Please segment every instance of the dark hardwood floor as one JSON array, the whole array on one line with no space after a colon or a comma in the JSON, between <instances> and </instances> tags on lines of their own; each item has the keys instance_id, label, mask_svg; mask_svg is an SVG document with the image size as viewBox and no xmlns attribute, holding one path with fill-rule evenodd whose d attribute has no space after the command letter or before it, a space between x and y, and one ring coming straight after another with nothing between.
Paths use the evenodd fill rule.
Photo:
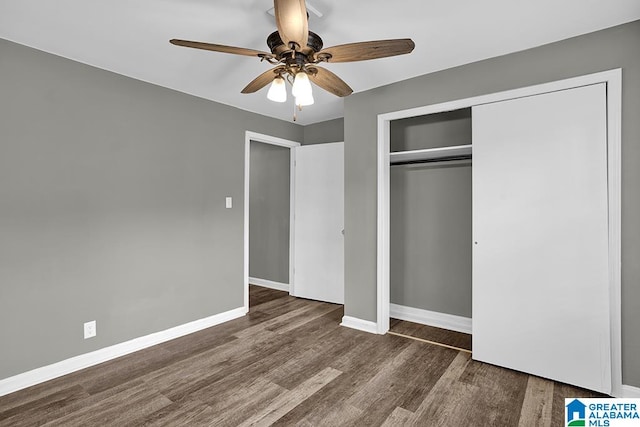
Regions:
<instances>
[{"instance_id":1,"label":"dark hardwood floor","mask_svg":"<svg viewBox=\"0 0 640 427\"><path fill-rule=\"evenodd\" d=\"M292 426L549 426L563 425L564 397L595 397L595 393L471 360L468 353L393 335L378 336L339 326L343 312L342 306L290 297L288 293L250 286L250 314L239 319L71 374L0 398L0 426L28 426L41 425L84 426L164 425L169 426ZM435 334L462 346L466 338L440 331ZM403 331L425 338L419 325L400 325Z\"/></svg>"}]
</instances>

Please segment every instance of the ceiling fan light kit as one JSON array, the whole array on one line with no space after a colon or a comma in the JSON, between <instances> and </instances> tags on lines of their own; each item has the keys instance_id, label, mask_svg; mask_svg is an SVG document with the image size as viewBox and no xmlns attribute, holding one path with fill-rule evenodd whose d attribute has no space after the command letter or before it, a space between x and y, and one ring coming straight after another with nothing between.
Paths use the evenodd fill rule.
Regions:
<instances>
[{"instance_id":1,"label":"ceiling fan light kit","mask_svg":"<svg viewBox=\"0 0 640 427\"><path fill-rule=\"evenodd\" d=\"M280 76L276 76L273 80L271 85L267 94L267 98L272 101L281 103L286 102L287 98L286 84L284 79Z\"/></svg>"},{"instance_id":2,"label":"ceiling fan light kit","mask_svg":"<svg viewBox=\"0 0 640 427\"><path fill-rule=\"evenodd\" d=\"M295 98L297 106L305 106L312 105L314 102L312 94L312 89L311 84L309 78L307 74L304 70L301 70L296 73L294 77L294 81L292 87L292 94Z\"/></svg>"},{"instance_id":3,"label":"ceiling fan light kit","mask_svg":"<svg viewBox=\"0 0 640 427\"><path fill-rule=\"evenodd\" d=\"M268 36L267 42L270 52L265 52L244 48L176 39L169 40L173 45L247 56L254 56L276 66L257 77L243 89L241 93L253 93L271 84L266 98L275 102L286 102L286 80L291 84L295 105L300 108L314 103L311 82L336 96L343 97L350 95L353 91L343 80L328 70L317 65L321 63L362 61L412 53L415 43L409 38L350 43L323 49L323 43L320 36L308 30L308 18L307 7L304 0L274 0L274 13L277 30Z\"/></svg>"}]
</instances>

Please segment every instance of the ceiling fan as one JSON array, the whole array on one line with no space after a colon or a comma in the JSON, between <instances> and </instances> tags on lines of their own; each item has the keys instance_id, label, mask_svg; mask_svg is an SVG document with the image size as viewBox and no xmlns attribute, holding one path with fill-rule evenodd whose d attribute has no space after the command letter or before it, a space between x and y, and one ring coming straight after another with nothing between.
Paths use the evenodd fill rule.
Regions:
<instances>
[{"instance_id":1,"label":"ceiling fan","mask_svg":"<svg viewBox=\"0 0 640 427\"><path fill-rule=\"evenodd\" d=\"M343 80L329 70L318 66L321 62L332 63L362 61L411 53L415 46L414 42L408 38L361 42L340 45L323 49L323 42L320 36L308 30L308 15L305 0L274 0L274 13L276 20L277 31L268 36L267 42L270 52L209 43L175 39L171 39L170 43L180 46L246 56L255 56L276 66L260 75L246 86L241 93L253 93L272 83L267 96L272 100L278 102L286 101L286 89L285 78L292 86L292 93L295 98L295 105L300 107L313 104L313 100L310 81L325 90L341 98L350 95L353 91Z\"/></svg>"}]
</instances>

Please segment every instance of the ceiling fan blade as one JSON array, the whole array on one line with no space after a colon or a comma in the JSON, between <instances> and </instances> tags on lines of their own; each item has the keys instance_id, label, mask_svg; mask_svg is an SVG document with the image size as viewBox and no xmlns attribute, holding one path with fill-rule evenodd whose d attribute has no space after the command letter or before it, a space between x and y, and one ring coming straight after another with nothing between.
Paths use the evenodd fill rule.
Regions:
<instances>
[{"instance_id":1,"label":"ceiling fan blade","mask_svg":"<svg viewBox=\"0 0 640 427\"><path fill-rule=\"evenodd\" d=\"M175 39L171 39L170 43L175 45L205 50L234 54L248 56L255 56L259 57L270 56L272 55L269 53L251 49L208 43Z\"/></svg>"},{"instance_id":2,"label":"ceiling fan blade","mask_svg":"<svg viewBox=\"0 0 640 427\"><path fill-rule=\"evenodd\" d=\"M253 93L261 89L273 81L275 77L281 73L286 68L283 66L278 66L261 74L246 86L246 87L240 92L244 94Z\"/></svg>"},{"instance_id":3,"label":"ceiling fan blade","mask_svg":"<svg viewBox=\"0 0 640 427\"><path fill-rule=\"evenodd\" d=\"M332 72L326 69L318 67L309 67L310 70L309 77L311 81L323 89L337 96L342 97L350 95L353 91L344 81Z\"/></svg>"},{"instance_id":4,"label":"ceiling fan blade","mask_svg":"<svg viewBox=\"0 0 640 427\"><path fill-rule=\"evenodd\" d=\"M316 56L319 60L330 62L351 62L375 59L411 53L416 45L410 38L405 39L396 39L373 41L353 43L330 47L319 52Z\"/></svg>"},{"instance_id":5,"label":"ceiling fan blade","mask_svg":"<svg viewBox=\"0 0 640 427\"><path fill-rule=\"evenodd\" d=\"M299 49L306 48L308 39L308 23L306 7L304 0L274 0L274 7L276 23L280 37L287 47L291 42L296 43Z\"/></svg>"}]
</instances>

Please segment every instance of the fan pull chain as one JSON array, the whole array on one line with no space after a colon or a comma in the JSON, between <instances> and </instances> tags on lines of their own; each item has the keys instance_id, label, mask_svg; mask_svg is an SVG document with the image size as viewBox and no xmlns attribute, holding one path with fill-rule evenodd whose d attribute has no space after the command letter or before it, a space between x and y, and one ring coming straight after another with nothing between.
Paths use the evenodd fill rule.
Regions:
<instances>
[{"instance_id":1,"label":"fan pull chain","mask_svg":"<svg viewBox=\"0 0 640 427\"><path fill-rule=\"evenodd\" d=\"M298 111L300 111L300 113L303 109L302 105L296 105L295 102L295 98L294 101L294 108L293 121L296 121L298 116Z\"/></svg>"}]
</instances>

